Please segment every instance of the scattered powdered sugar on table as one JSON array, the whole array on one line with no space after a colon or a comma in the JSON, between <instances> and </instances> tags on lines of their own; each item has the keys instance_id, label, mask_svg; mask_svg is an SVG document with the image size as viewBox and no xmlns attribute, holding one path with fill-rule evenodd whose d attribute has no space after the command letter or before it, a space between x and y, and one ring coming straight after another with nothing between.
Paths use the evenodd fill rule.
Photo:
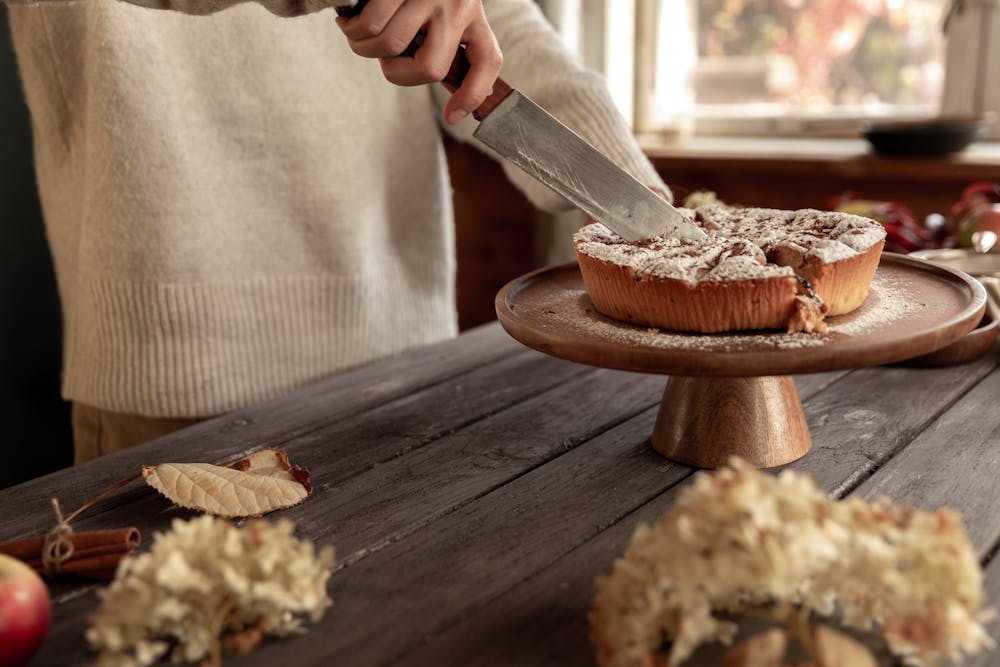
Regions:
<instances>
[{"instance_id":1,"label":"scattered powdered sugar on table","mask_svg":"<svg viewBox=\"0 0 1000 667\"><path fill-rule=\"evenodd\" d=\"M897 320L916 309L919 305L912 300L903 280L895 276L876 272L867 298L860 308L853 313L828 320L829 331L849 335L862 335L874 329L880 328Z\"/></svg>"},{"instance_id":2,"label":"scattered powdered sugar on table","mask_svg":"<svg viewBox=\"0 0 1000 667\"><path fill-rule=\"evenodd\" d=\"M563 330L574 331L588 337L634 346L687 350L727 352L800 349L822 346L835 340L834 334L849 336L864 335L881 328L901 318L919 306L910 299L904 281L892 276L876 273L867 298L860 308L852 313L828 320L828 334L770 332L699 334L673 332L633 325L608 318L597 311L583 290L544 309L549 323Z\"/></svg>"}]
</instances>

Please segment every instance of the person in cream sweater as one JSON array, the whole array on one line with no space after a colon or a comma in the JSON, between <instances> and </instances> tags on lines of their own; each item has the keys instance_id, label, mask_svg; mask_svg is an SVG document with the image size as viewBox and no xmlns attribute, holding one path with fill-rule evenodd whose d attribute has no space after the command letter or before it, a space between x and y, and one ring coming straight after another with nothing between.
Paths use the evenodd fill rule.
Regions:
<instances>
[{"instance_id":1,"label":"person in cream sweater","mask_svg":"<svg viewBox=\"0 0 1000 667\"><path fill-rule=\"evenodd\" d=\"M579 66L531 0L371 0L358 17L341 18L331 9L347 0L7 0L14 45L32 119L37 177L64 319L63 395L72 402L77 462L166 433L197 420L262 401L349 366L456 335L454 236L450 186L440 132L469 141L476 124L466 115L486 96L502 62L501 75L644 182L669 192L639 149L598 75ZM440 85L417 85L442 78L459 42L467 43L473 70L453 98ZM504 166L511 180L544 210L568 208L565 201L509 164ZM422 27L428 37L415 58L396 57Z\"/></svg>"}]
</instances>

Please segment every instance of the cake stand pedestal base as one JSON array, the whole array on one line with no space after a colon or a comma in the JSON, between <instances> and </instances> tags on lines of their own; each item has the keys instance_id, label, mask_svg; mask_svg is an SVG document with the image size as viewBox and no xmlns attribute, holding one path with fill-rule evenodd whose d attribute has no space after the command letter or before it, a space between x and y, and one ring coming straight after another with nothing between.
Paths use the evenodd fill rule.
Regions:
<instances>
[{"instance_id":1,"label":"cake stand pedestal base","mask_svg":"<svg viewBox=\"0 0 1000 667\"><path fill-rule=\"evenodd\" d=\"M671 460L703 468L716 469L726 465L730 457L737 455L758 468L767 468L788 463L805 455L811 447L811 438L796 387L792 376L730 377L701 377L671 376L666 386L652 437L653 448Z\"/></svg>"}]
</instances>

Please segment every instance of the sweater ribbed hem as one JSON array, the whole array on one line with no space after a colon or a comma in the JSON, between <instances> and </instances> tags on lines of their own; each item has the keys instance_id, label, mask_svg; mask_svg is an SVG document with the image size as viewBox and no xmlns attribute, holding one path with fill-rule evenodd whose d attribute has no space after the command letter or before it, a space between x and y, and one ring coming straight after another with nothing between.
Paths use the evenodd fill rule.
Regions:
<instances>
[{"instance_id":1,"label":"sweater ribbed hem","mask_svg":"<svg viewBox=\"0 0 1000 667\"><path fill-rule=\"evenodd\" d=\"M401 275L382 274L365 276L301 276L260 278L225 284L151 284L99 281L80 291L80 317L66 363L63 391L66 398L110 410L159 417L196 417L216 414L266 400L331 372L413 346L436 341L458 334L451 279L415 294L412 281Z\"/></svg>"}]
</instances>

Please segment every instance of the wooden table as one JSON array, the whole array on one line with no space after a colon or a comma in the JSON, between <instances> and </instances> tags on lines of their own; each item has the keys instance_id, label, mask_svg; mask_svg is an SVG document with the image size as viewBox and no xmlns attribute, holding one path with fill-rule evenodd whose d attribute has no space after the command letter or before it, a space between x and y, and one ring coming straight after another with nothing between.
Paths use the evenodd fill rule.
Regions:
<instances>
[{"instance_id":1,"label":"wooden table","mask_svg":"<svg viewBox=\"0 0 1000 667\"><path fill-rule=\"evenodd\" d=\"M494 323L468 332L456 339L341 374L264 405L228 415L130 450L0 491L0 540L45 532L52 522L49 498L56 495L69 510L147 464L171 461L225 462L268 444L286 448L292 461L309 469L316 491L305 504L276 514L296 521L299 535L337 547L338 569L328 586L335 605L307 635L267 643L245 658L227 658L226 665L586 665L594 663L586 628L594 581L621 554L637 522L660 518L695 470L664 460L648 444L664 383L664 377L590 368L522 348ZM809 473L835 496L882 494L925 509L949 505L963 512L969 533L985 564L989 602L1000 607L1000 530L1000 375L996 354L964 366L929 370L883 367L796 377L814 442L814 450L790 467ZM94 584L54 583L54 625L34 665L83 665L90 658L82 638L87 614L96 607ZM80 516L77 529L137 525L146 543L175 516L188 516L138 482ZM1000 652L967 663L983 667L1000 664ZM11 446L40 446L44 443L7 443Z\"/></svg>"}]
</instances>

